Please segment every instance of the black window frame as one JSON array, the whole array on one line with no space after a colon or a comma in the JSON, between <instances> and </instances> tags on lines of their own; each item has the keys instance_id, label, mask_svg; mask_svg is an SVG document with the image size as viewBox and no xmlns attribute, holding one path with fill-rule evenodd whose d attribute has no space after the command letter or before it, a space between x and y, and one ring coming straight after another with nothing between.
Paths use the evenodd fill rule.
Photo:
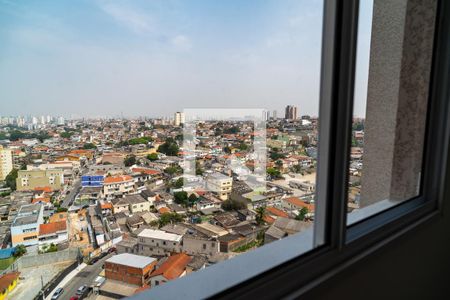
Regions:
<instances>
[{"instance_id":1,"label":"black window frame","mask_svg":"<svg viewBox=\"0 0 450 300\"><path fill-rule=\"evenodd\" d=\"M319 139L318 183L315 194L319 200L316 204L315 231L324 234L314 235L315 249L295 257L249 279L207 296L222 299L233 299L298 297L345 268L388 244L393 240L429 221L441 217L445 183L447 176L446 168L449 148L450 124L449 104L450 94L448 85L450 66L450 2L443 0L438 0L427 116L426 135L423 159L423 177L420 195L351 225L347 227L348 171L351 142L351 125L352 125L359 4L359 0L325 0L324 9L321 79ZM155 295L164 300L164 288L177 289L177 282L167 282L166 286L136 295L133 299L144 299ZM201 272L195 272L196 278L183 278L190 284L197 282L197 288L202 289ZM198 297L180 288L179 292L180 298L189 299Z\"/></svg>"}]
</instances>

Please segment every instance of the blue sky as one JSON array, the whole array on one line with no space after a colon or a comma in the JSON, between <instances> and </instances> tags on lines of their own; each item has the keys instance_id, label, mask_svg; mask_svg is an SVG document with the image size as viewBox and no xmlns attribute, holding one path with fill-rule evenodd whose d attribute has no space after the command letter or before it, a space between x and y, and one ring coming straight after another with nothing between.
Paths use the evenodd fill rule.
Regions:
<instances>
[{"instance_id":1,"label":"blue sky","mask_svg":"<svg viewBox=\"0 0 450 300\"><path fill-rule=\"evenodd\" d=\"M175 111L187 108L253 108L276 109L280 117L286 104L297 104L301 114L317 115L319 82L322 11L322 1L307 0L239 1L173 0L149 1L55 1L22 1L0 0L0 93L1 115L34 114L47 114L71 116L110 116L123 114L127 116L170 116ZM364 105L357 105L356 115L364 114ZM364 67L359 75L364 83ZM358 92L364 98L364 88Z\"/></svg>"}]
</instances>

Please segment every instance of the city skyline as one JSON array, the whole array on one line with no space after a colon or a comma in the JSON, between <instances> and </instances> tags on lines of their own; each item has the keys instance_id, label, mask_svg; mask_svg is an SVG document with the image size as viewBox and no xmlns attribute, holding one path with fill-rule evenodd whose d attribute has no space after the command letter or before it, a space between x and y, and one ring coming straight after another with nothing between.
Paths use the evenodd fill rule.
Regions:
<instances>
[{"instance_id":1,"label":"city skyline","mask_svg":"<svg viewBox=\"0 0 450 300\"><path fill-rule=\"evenodd\" d=\"M235 1L216 3L201 1L162 1L129 3L101 1L86 1L78 3L47 1L22 4L4 0L0 4L0 36L5 42L0 52L0 100L2 104L2 115L60 115L68 117L122 116L127 117L147 116L152 117L170 116L173 112L189 108L259 108L281 112L288 103L299 107L299 115L318 115L322 6L322 1L249 1L244 5ZM365 66L359 73L361 91L357 87L355 101L355 115L363 117L365 110ZM360 35L370 35L370 26L362 27ZM361 53L368 52L368 38L361 46ZM371 10L362 8L370 19Z\"/></svg>"}]
</instances>

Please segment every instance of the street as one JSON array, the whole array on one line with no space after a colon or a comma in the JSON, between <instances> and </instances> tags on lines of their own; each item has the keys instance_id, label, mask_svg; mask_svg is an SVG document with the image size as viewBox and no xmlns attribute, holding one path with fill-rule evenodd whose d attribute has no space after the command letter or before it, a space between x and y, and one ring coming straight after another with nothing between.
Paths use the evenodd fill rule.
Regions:
<instances>
[{"instance_id":1,"label":"street","mask_svg":"<svg viewBox=\"0 0 450 300\"><path fill-rule=\"evenodd\" d=\"M60 299L65 300L69 300L71 297L76 295L76 291L80 286L85 285L89 287L93 282L94 280L103 269L102 268L104 261L111 257L114 254L109 254L101 259L93 265L88 265L79 273L64 287L63 285L64 291Z\"/></svg>"},{"instance_id":2,"label":"street","mask_svg":"<svg viewBox=\"0 0 450 300\"><path fill-rule=\"evenodd\" d=\"M77 179L73 185L70 192L65 198L62 204L61 203L61 207L65 208L69 208L70 205L74 202L75 198L79 191L81 187L81 183L80 179Z\"/></svg>"}]
</instances>

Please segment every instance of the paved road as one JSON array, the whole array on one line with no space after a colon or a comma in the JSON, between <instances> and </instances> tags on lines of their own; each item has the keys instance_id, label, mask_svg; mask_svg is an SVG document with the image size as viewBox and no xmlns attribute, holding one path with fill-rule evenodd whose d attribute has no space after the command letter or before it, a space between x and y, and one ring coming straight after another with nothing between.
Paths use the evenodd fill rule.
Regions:
<instances>
[{"instance_id":1,"label":"paved road","mask_svg":"<svg viewBox=\"0 0 450 300\"><path fill-rule=\"evenodd\" d=\"M102 270L102 266L107 259L114 254L109 254L97 262L93 265L88 265L70 281L67 285L62 288L64 288L64 292L60 299L63 300L69 300L72 296L76 295L77 290L80 286L85 285L90 286L98 275Z\"/></svg>"},{"instance_id":2,"label":"paved road","mask_svg":"<svg viewBox=\"0 0 450 300\"><path fill-rule=\"evenodd\" d=\"M61 206L61 207L65 208L69 208L70 205L74 202L75 198L79 191L81 187L81 183L80 179L77 179L73 185L71 190L70 192L65 198Z\"/></svg>"}]
</instances>

